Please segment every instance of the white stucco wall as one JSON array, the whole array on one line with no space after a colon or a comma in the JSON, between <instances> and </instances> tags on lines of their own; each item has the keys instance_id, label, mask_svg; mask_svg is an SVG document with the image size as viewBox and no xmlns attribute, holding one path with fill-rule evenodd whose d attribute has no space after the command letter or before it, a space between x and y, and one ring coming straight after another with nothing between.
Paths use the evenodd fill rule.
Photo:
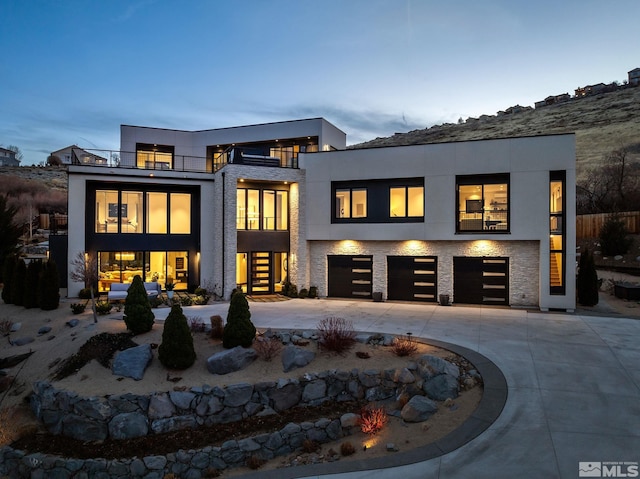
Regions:
<instances>
[{"instance_id":1,"label":"white stucco wall","mask_svg":"<svg viewBox=\"0 0 640 479\"><path fill-rule=\"evenodd\" d=\"M373 240L385 242L392 251L395 247L392 242L411 240L465 244L475 240L487 240L500 243L500 248L517 258L524 254L530 257L530 249L520 251L521 242L532 242L538 246L535 274L539 291L535 295L525 292L527 298L536 297L541 308L561 308L571 310L575 308L575 281L573 264L575 256L575 135L554 135L534 137L353 150L301 155L300 166L307 171L307 200L312 203L307 212L307 239L313 242L350 240L367 242ZM422 223L332 223L332 181L363 180L413 177L425 177L425 217ZM510 173L510 230L508 234L469 233L456 234L456 176L461 175ZM566 170L566 243L567 261L566 294L558 296L549 294L549 191L550 171ZM317 251L312 246L311 280L313 283ZM521 279L512 274L512 291L518 291L513 282ZM534 271L528 270L526 274L530 277ZM520 304L513 296L513 304Z\"/></svg>"}]
</instances>

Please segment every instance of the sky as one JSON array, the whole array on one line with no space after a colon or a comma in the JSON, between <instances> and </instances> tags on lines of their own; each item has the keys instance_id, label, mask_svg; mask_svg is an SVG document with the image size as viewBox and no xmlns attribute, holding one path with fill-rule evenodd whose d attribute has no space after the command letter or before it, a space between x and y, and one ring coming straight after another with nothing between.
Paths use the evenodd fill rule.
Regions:
<instances>
[{"instance_id":1,"label":"sky","mask_svg":"<svg viewBox=\"0 0 640 479\"><path fill-rule=\"evenodd\" d=\"M546 0L43 0L0 0L0 58L0 145L20 147L24 165L44 163L50 152L75 144L88 149L119 150L121 124L188 130L201 130L318 117L323 117L345 132L349 144L497 112L515 105L530 106L550 95L573 92L578 86L626 80L628 71L640 66L640 1Z\"/></svg>"}]
</instances>

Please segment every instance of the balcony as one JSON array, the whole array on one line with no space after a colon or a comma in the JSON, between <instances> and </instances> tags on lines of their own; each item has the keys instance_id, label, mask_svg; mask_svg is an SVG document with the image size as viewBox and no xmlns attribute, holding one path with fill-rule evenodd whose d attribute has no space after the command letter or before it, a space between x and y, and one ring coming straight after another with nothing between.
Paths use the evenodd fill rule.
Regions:
<instances>
[{"instance_id":1,"label":"balcony","mask_svg":"<svg viewBox=\"0 0 640 479\"><path fill-rule=\"evenodd\" d=\"M143 152L134 152L103 150L72 149L72 165L102 166L113 168L172 171L186 172L215 173L227 164L283 168L298 168L298 156L287 150L275 150L267 148L243 147L230 147L223 151L214 153L209 157L201 157L163 153Z\"/></svg>"}]
</instances>

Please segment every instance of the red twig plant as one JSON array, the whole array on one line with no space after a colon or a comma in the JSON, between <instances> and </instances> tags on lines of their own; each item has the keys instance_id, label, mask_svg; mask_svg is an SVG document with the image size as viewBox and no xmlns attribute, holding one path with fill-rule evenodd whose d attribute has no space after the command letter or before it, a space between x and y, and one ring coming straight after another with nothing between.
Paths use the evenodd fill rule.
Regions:
<instances>
[{"instance_id":1,"label":"red twig plant","mask_svg":"<svg viewBox=\"0 0 640 479\"><path fill-rule=\"evenodd\" d=\"M388 420L387 415L383 407L378 408L374 406L368 406L362 409L360 423L362 432L366 434L374 435L384 428Z\"/></svg>"},{"instance_id":2,"label":"red twig plant","mask_svg":"<svg viewBox=\"0 0 640 479\"><path fill-rule=\"evenodd\" d=\"M318 344L321 348L341 354L352 348L356 341L356 334L353 328L352 322L339 317L329 317L320 321L317 326L319 338Z\"/></svg>"}]
</instances>

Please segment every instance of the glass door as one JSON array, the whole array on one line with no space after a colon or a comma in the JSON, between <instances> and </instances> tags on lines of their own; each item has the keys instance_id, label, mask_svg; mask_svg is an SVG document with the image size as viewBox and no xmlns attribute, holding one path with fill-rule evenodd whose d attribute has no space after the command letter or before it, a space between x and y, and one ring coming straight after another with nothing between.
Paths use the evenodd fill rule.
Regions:
<instances>
[{"instance_id":1,"label":"glass door","mask_svg":"<svg viewBox=\"0 0 640 479\"><path fill-rule=\"evenodd\" d=\"M271 292L271 252L251 252L251 294L267 294Z\"/></svg>"}]
</instances>

